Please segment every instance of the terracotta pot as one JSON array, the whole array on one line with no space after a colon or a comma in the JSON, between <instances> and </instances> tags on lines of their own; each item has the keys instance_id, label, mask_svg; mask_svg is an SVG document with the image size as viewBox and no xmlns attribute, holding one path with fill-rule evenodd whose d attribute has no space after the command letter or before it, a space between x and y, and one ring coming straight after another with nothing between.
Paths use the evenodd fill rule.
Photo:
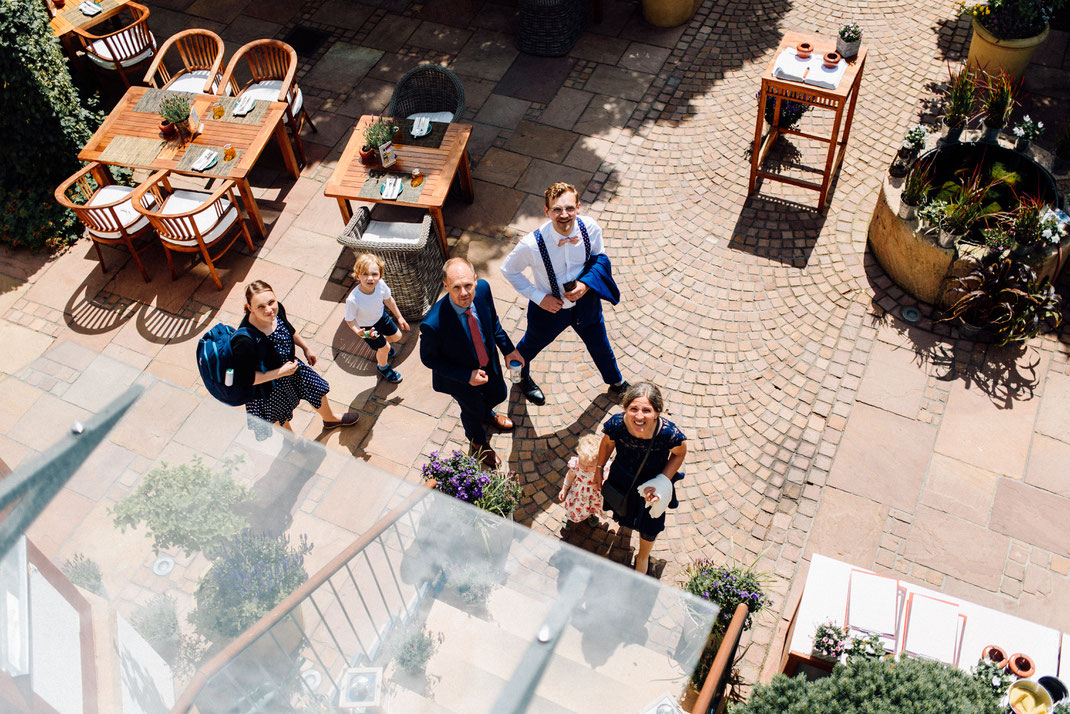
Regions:
<instances>
[{"instance_id":1,"label":"terracotta pot","mask_svg":"<svg viewBox=\"0 0 1070 714\"><path fill-rule=\"evenodd\" d=\"M972 18L973 32L967 60L968 64L990 73L1002 71L1015 78L1020 77L1024 72L1037 48L1045 41L1049 33L1047 25L1040 34L1030 38L1008 40L1000 39L981 26L977 18Z\"/></svg>"},{"instance_id":2,"label":"terracotta pot","mask_svg":"<svg viewBox=\"0 0 1070 714\"><path fill-rule=\"evenodd\" d=\"M372 165L376 163L375 158L377 154L376 150L366 146L360 148L358 151L360 158L362 164L368 165Z\"/></svg>"},{"instance_id":3,"label":"terracotta pot","mask_svg":"<svg viewBox=\"0 0 1070 714\"><path fill-rule=\"evenodd\" d=\"M159 123L159 129L162 135L167 138L175 137L177 131L176 127L172 123L165 119Z\"/></svg>"},{"instance_id":4,"label":"terracotta pot","mask_svg":"<svg viewBox=\"0 0 1070 714\"><path fill-rule=\"evenodd\" d=\"M813 50L812 44L807 42L800 42L796 48L796 56L800 59L807 59L811 57Z\"/></svg>"},{"instance_id":5,"label":"terracotta pot","mask_svg":"<svg viewBox=\"0 0 1070 714\"><path fill-rule=\"evenodd\" d=\"M53 4L56 9L63 9L65 6L65 0L53 0Z\"/></svg>"},{"instance_id":6,"label":"terracotta pot","mask_svg":"<svg viewBox=\"0 0 1070 714\"><path fill-rule=\"evenodd\" d=\"M832 69L836 67L842 57L836 52L830 52L825 54L823 58L825 67Z\"/></svg>"},{"instance_id":7,"label":"terracotta pot","mask_svg":"<svg viewBox=\"0 0 1070 714\"><path fill-rule=\"evenodd\" d=\"M982 652L981 657L1001 667L1006 667L1008 658L1007 654L1003 649L998 646L993 644L985 647Z\"/></svg>"},{"instance_id":8,"label":"terracotta pot","mask_svg":"<svg viewBox=\"0 0 1070 714\"><path fill-rule=\"evenodd\" d=\"M1012 673L1022 679L1026 679L1034 674L1036 670L1034 663L1031 658L1022 653L1016 653L1011 655L1008 661L1008 665Z\"/></svg>"}]
</instances>

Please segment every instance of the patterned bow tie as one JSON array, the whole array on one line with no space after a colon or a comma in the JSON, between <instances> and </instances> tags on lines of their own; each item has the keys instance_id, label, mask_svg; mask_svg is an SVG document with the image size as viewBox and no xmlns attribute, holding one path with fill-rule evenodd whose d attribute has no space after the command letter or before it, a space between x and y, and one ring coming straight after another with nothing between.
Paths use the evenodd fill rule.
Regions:
<instances>
[{"instance_id":1,"label":"patterned bow tie","mask_svg":"<svg viewBox=\"0 0 1070 714\"><path fill-rule=\"evenodd\" d=\"M579 236L575 236L577 237L565 238L560 239L558 243L558 248L566 244L566 243L574 245L578 244L580 240Z\"/></svg>"}]
</instances>

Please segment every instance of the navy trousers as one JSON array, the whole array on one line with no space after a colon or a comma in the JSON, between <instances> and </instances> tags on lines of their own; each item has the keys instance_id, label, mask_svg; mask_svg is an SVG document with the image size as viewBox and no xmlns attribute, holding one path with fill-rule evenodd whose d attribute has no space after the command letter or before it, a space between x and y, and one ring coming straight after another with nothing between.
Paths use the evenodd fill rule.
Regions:
<instances>
[{"instance_id":1,"label":"navy trousers","mask_svg":"<svg viewBox=\"0 0 1070 714\"><path fill-rule=\"evenodd\" d=\"M529 302L525 335L516 347L525 360L522 377L529 377L532 360L567 328L571 326L583 342L606 384L612 385L621 382L623 378L618 368L613 350L608 340L599 297L593 290L587 292L574 307L552 313L543 309L533 302Z\"/></svg>"},{"instance_id":2,"label":"navy trousers","mask_svg":"<svg viewBox=\"0 0 1070 714\"><path fill-rule=\"evenodd\" d=\"M487 369L489 381L485 384L477 387L469 386L451 393L461 408L461 421L465 434L469 441L482 445L488 445L488 440L484 422L492 416L494 407L504 401L507 395L507 389L502 376Z\"/></svg>"}]
</instances>

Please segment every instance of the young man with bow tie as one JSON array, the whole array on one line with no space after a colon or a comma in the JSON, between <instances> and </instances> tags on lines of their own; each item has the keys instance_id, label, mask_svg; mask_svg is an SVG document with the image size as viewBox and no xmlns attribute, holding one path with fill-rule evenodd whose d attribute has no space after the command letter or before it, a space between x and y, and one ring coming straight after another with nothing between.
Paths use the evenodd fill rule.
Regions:
<instances>
[{"instance_id":1,"label":"young man with bow tie","mask_svg":"<svg viewBox=\"0 0 1070 714\"><path fill-rule=\"evenodd\" d=\"M619 300L619 292L612 278L609 261L604 252L602 230L593 219L578 216L581 208L575 186L558 181L546 189L544 212L549 220L518 243L502 264L501 272L520 294L529 299L526 332L516 349L526 360L522 369L520 387L527 399L538 406L546 403L543 392L530 376L531 361L567 328L572 327L584 343L591 357L612 394L620 395L629 387L619 371L606 331L600 301L604 299L615 305ZM528 269L532 278L524 274Z\"/></svg>"}]
</instances>

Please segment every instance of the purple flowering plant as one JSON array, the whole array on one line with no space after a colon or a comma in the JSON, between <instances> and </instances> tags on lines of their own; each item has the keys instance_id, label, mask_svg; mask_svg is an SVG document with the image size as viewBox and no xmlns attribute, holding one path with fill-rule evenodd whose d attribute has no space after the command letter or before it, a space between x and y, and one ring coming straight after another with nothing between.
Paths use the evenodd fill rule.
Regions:
<instances>
[{"instance_id":1,"label":"purple flowering plant","mask_svg":"<svg viewBox=\"0 0 1070 714\"><path fill-rule=\"evenodd\" d=\"M744 630L750 629L753 617L773 602L762 589L769 576L754 570L753 565L745 567L737 563L718 564L706 559L695 561L684 571L688 579L684 586L684 590L714 603L721 608L714 626L714 633L719 635L725 632L739 603L745 603L749 611L744 624Z\"/></svg>"},{"instance_id":2,"label":"purple flowering plant","mask_svg":"<svg viewBox=\"0 0 1070 714\"><path fill-rule=\"evenodd\" d=\"M303 557L313 549L305 535L300 536L298 544L292 547L286 534L256 533L246 529L234 537L222 542L214 555L211 566L201 579L195 592L196 608L188 617L201 634L213 640L237 637L308 579Z\"/></svg>"},{"instance_id":3,"label":"purple flowering plant","mask_svg":"<svg viewBox=\"0 0 1070 714\"><path fill-rule=\"evenodd\" d=\"M832 622L827 622L819 625L816 630L813 639L813 651L817 654L837 661L845 651L847 634L845 628Z\"/></svg>"},{"instance_id":4,"label":"purple flowering plant","mask_svg":"<svg viewBox=\"0 0 1070 714\"><path fill-rule=\"evenodd\" d=\"M450 456L442 457L438 451L432 452L428 461L422 468L422 476L425 482L434 478L436 482L435 489L467 503L474 504L483 497L484 491L491 482L491 475L483 470L477 460L473 457L454 450Z\"/></svg>"}]
</instances>

